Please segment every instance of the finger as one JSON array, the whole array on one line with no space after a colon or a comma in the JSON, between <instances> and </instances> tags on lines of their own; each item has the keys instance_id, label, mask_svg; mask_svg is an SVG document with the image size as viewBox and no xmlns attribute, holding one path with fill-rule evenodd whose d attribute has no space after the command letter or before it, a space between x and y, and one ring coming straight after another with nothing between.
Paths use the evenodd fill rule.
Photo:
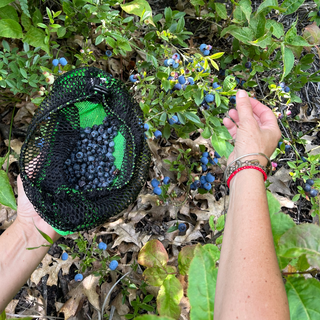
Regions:
<instances>
[{"instance_id":1,"label":"finger","mask_svg":"<svg viewBox=\"0 0 320 320\"><path fill-rule=\"evenodd\" d=\"M250 102L252 106L253 114L257 116L262 126L276 125L277 124L277 120L276 117L270 108L264 105L256 99L250 98Z\"/></svg>"},{"instance_id":2,"label":"finger","mask_svg":"<svg viewBox=\"0 0 320 320\"><path fill-rule=\"evenodd\" d=\"M228 118L224 118L223 121L223 123L228 130L233 139L235 139L237 130L237 126L236 125L232 120Z\"/></svg>"},{"instance_id":3,"label":"finger","mask_svg":"<svg viewBox=\"0 0 320 320\"><path fill-rule=\"evenodd\" d=\"M229 117L239 126L239 115L237 110L235 109L230 109L228 113Z\"/></svg>"},{"instance_id":4,"label":"finger","mask_svg":"<svg viewBox=\"0 0 320 320\"><path fill-rule=\"evenodd\" d=\"M253 118L253 112L251 103L248 95L246 91L244 90L238 90L237 94L236 95L236 108L238 112L240 122L245 121L249 119Z\"/></svg>"}]
</instances>

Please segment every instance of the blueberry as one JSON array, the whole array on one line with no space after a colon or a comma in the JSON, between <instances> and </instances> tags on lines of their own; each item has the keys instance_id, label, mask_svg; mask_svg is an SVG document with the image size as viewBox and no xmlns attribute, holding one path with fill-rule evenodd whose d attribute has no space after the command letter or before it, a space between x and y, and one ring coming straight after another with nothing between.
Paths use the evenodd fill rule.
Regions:
<instances>
[{"instance_id":1,"label":"blueberry","mask_svg":"<svg viewBox=\"0 0 320 320\"><path fill-rule=\"evenodd\" d=\"M195 184L193 183L190 184L190 189L193 190L197 190L197 188Z\"/></svg>"},{"instance_id":2,"label":"blueberry","mask_svg":"<svg viewBox=\"0 0 320 320\"><path fill-rule=\"evenodd\" d=\"M58 66L59 62L59 60L58 59L54 59L52 62L53 66Z\"/></svg>"},{"instance_id":3,"label":"blueberry","mask_svg":"<svg viewBox=\"0 0 320 320\"><path fill-rule=\"evenodd\" d=\"M173 115L172 118L169 119L168 122L170 125L176 124L178 121L178 117L175 115Z\"/></svg>"},{"instance_id":4,"label":"blueberry","mask_svg":"<svg viewBox=\"0 0 320 320\"><path fill-rule=\"evenodd\" d=\"M205 157L209 158L207 157L209 157L209 153L207 152L203 152L202 156Z\"/></svg>"},{"instance_id":5,"label":"blueberry","mask_svg":"<svg viewBox=\"0 0 320 320\"><path fill-rule=\"evenodd\" d=\"M203 186L204 189L208 191L211 190L212 187L210 183L206 182Z\"/></svg>"},{"instance_id":6,"label":"blueberry","mask_svg":"<svg viewBox=\"0 0 320 320\"><path fill-rule=\"evenodd\" d=\"M314 180L311 179L307 179L306 181L306 185L307 183L308 185L313 186L314 184Z\"/></svg>"},{"instance_id":7,"label":"blueberry","mask_svg":"<svg viewBox=\"0 0 320 320\"><path fill-rule=\"evenodd\" d=\"M285 84L286 83L283 82L279 83L279 86L282 88L286 87L285 86Z\"/></svg>"},{"instance_id":8,"label":"blueberry","mask_svg":"<svg viewBox=\"0 0 320 320\"><path fill-rule=\"evenodd\" d=\"M240 85L243 86L245 86L243 85L247 82L245 80L241 80Z\"/></svg>"},{"instance_id":9,"label":"blueberry","mask_svg":"<svg viewBox=\"0 0 320 320\"><path fill-rule=\"evenodd\" d=\"M79 282L83 280L83 275L81 274L76 274L74 278L74 280Z\"/></svg>"},{"instance_id":10,"label":"blueberry","mask_svg":"<svg viewBox=\"0 0 320 320\"><path fill-rule=\"evenodd\" d=\"M193 78L192 77L188 77L188 81L190 85L193 85L195 83Z\"/></svg>"},{"instance_id":11,"label":"blueberry","mask_svg":"<svg viewBox=\"0 0 320 320\"><path fill-rule=\"evenodd\" d=\"M206 177L205 177L207 182L211 183L215 181L215 177L210 173L207 173Z\"/></svg>"},{"instance_id":12,"label":"blueberry","mask_svg":"<svg viewBox=\"0 0 320 320\"><path fill-rule=\"evenodd\" d=\"M204 56L208 56L210 54L210 50L204 50L203 53Z\"/></svg>"},{"instance_id":13,"label":"blueberry","mask_svg":"<svg viewBox=\"0 0 320 320\"><path fill-rule=\"evenodd\" d=\"M61 257L62 260L65 261L68 259L68 253L64 252Z\"/></svg>"},{"instance_id":14,"label":"blueberry","mask_svg":"<svg viewBox=\"0 0 320 320\"><path fill-rule=\"evenodd\" d=\"M207 169L207 165L202 164L204 165L200 166L202 167L202 171L204 172L207 171L208 167Z\"/></svg>"},{"instance_id":15,"label":"blueberry","mask_svg":"<svg viewBox=\"0 0 320 320\"><path fill-rule=\"evenodd\" d=\"M149 130L149 126L146 122L144 125L144 131L148 131Z\"/></svg>"},{"instance_id":16,"label":"blueberry","mask_svg":"<svg viewBox=\"0 0 320 320\"><path fill-rule=\"evenodd\" d=\"M114 260L112 260L109 265L110 270L115 270L118 266L118 261Z\"/></svg>"},{"instance_id":17,"label":"blueberry","mask_svg":"<svg viewBox=\"0 0 320 320\"><path fill-rule=\"evenodd\" d=\"M302 156L301 159L303 162L307 162L307 159L306 158Z\"/></svg>"},{"instance_id":18,"label":"blueberry","mask_svg":"<svg viewBox=\"0 0 320 320\"><path fill-rule=\"evenodd\" d=\"M207 181L206 180L206 177L205 176L201 176L200 178L200 182L203 186Z\"/></svg>"},{"instance_id":19,"label":"blueberry","mask_svg":"<svg viewBox=\"0 0 320 320\"><path fill-rule=\"evenodd\" d=\"M157 129L154 133L155 138L157 138L157 139L161 137L162 136L162 132L158 130Z\"/></svg>"},{"instance_id":20,"label":"blueberry","mask_svg":"<svg viewBox=\"0 0 320 320\"><path fill-rule=\"evenodd\" d=\"M169 66L168 61L168 59L165 59L164 62L164 66L168 67Z\"/></svg>"},{"instance_id":21,"label":"blueberry","mask_svg":"<svg viewBox=\"0 0 320 320\"><path fill-rule=\"evenodd\" d=\"M98 136L98 132L95 130L94 129L91 133L91 137L94 138Z\"/></svg>"},{"instance_id":22,"label":"blueberry","mask_svg":"<svg viewBox=\"0 0 320 320\"><path fill-rule=\"evenodd\" d=\"M200 47L200 51L202 51L202 52L206 49L207 45L205 44L201 44Z\"/></svg>"},{"instance_id":23,"label":"blueberry","mask_svg":"<svg viewBox=\"0 0 320 320\"><path fill-rule=\"evenodd\" d=\"M180 54L178 53L174 53L176 54L173 54L172 59L174 60L178 60L176 59L180 60Z\"/></svg>"},{"instance_id":24,"label":"blueberry","mask_svg":"<svg viewBox=\"0 0 320 320\"><path fill-rule=\"evenodd\" d=\"M252 63L248 61L248 62L245 63L245 67L248 69L250 69L252 65Z\"/></svg>"},{"instance_id":25,"label":"blueberry","mask_svg":"<svg viewBox=\"0 0 320 320\"><path fill-rule=\"evenodd\" d=\"M287 86L282 90L287 93L290 92L290 88Z\"/></svg>"},{"instance_id":26,"label":"blueberry","mask_svg":"<svg viewBox=\"0 0 320 320\"><path fill-rule=\"evenodd\" d=\"M194 181L194 185L196 188L200 188L201 186L201 181L200 180L196 180Z\"/></svg>"},{"instance_id":27,"label":"blueberry","mask_svg":"<svg viewBox=\"0 0 320 320\"><path fill-rule=\"evenodd\" d=\"M220 87L220 85L216 82L215 81L212 85L213 88L216 89Z\"/></svg>"},{"instance_id":28,"label":"blueberry","mask_svg":"<svg viewBox=\"0 0 320 320\"><path fill-rule=\"evenodd\" d=\"M314 189L313 188L310 192L310 196L312 197L316 197L318 194L318 190Z\"/></svg>"},{"instance_id":29,"label":"blueberry","mask_svg":"<svg viewBox=\"0 0 320 320\"><path fill-rule=\"evenodd\" d=\"M65 162L66 165L69 166L71 165L71 159L67 159Z\"/></svg>"},{"instance_id":30,"label":"blueberry","mask_svg":"<svg viewBox=\"0 0 320 320\"><path fill-rule=\"evenodd\" d=\"M180 223L178 226L178 230L182 233L186 231L187 227L185 223Z\"/></svg>"},{"instance_id":31,"label":"blueberry","mask_svg":"<svg viewBox=\"0 0 320 320\"><path fill-rule=\"evenodd\" d=\"M135 79L134 76L135 75L130 75L129 80L134 83L135 82L137 81L136 77Z\"/></svg>"},{"instance_id":32,"label":"blueberry","mask_svg":"<svg viewBox=\"0 0 320 320\"><path fill-rule=\"evenodd\" d=\"M80 165L79 164L75 164L73 167L73 168L75 171L79 171L80 169Z\"/></svg>"},{"instance_id":33,"label":"blueberry","mask_svg":"<svg viewBox=\"0 0 320 320\"><path fill-rule=\"evenodd\" d=\"M98 244L98 248L102 250L106 250L107 248L107 244L103 242L101 242Z\"/></svg>"},{"instance_id":34,"label":"blueberry","mask_svg":"<svg viewBox=\"0 0 320 320\"><path fill-rule=\"evenodd\" d=\"M173 89L176 90L181 90L182 87L180 83L177 83L175 84Z\"/></svg>"},{"instance_id":35,"label":"blueberry","mask_svg":"<svg viewBox=\"0 0 320 320\"><path fill-rule=\"evenodd\" d=\"M208 158L203 156L200 160L202 164L203 164L207 165L208 161Z\"/></svg>"},{"instance_id":36,"label":"blueberry","mask_svg":"<svg viewBox=\"0 0 320 320\"><path fill-rule=\"evenodd\" d=\"M170 180L170 179L167 175L165 178L164 176L163 182L165 185L169 184Z\"/></svg>"},{"instance_id":37,"label":"blueberry","mask_svg":"<svg viewBox=\"0 0 320 320\"><path fill-rule=\"evenodd\" d=\"M161 195L162 191L160 187L155 187L153 190L153 192L157 195Z\"/></svg>"},{"instance_id":38,"label":"blueberry","mask_svg":"<svg viewBox=\"0 0 320 320\"><path fill-rule=\"evenodd\" d=\"M76 158L81 159L83 158L83 153L82 152L78 152L76 155Z\"/></svg>"},{"instance_id":39,"label":"blueberry","mask_svg":"<svg viewBox=\"0 0 320 320\"><path fill-rule=\"evenodd\" d=\"M106 52L105 53L107 57L111 57L112 56L112 52L110 50L106 50Z\"/></svg>"},{"instance_id":40,"label":"blueberry","mask_svg":"<svg viewBox=\"0 0 320 320\"><path fill-rule=\"evenodd\" d=\"M179 67L179 63L175 62L173 65L173 69L174 67L175 69Z\"/></svg>"},{"instance_id":41,"label":"blueberry","mask_svg":"<svg viewBox=\"0 0 320 320\"><path fill-rule=\"evenodd\" d=\"M185 84L186 82L186 80L184 76L182 75L178 77L178 82L181 84Z\"/></svg>"},{"instance_id":42,"label":"blueberry","mask_svg":"<svg viewBox=\"0 0 320 320\"><path fill-rule=\"evenodd\" d=\"M311 188L311 185L307 184L305 184L305 187L304 185L303 189L305 192L310 192Z\"/></svg>"},{"instance_id":43,"label":"blueberry","mask_svg":"<svg viewBox=\"0 0 320 320\"><path fill-rule=\"evenodd\" d=\"M320 9L317 13L317 16L320 17Z\"/></svg>"},{"instance_id":44,"label":"blueberry","mask_svg":"<svg viewBox=\"0 0 320 320\"><path fill-rule=\"evenodd\" d=\"M231 104L235 104L236 102L236 96L231 96L229 100Z\"/></svg>"},{"instance_id":45,"label":"blueberry","mask_svg":"<svg viewBox=\"0 0 320 320\"><path fill-rule=\"evenodd\" d=\"M153 179L151 182L151 184L153 188L158 187L160 183L157 179Z\"/></svg>"},{"instance_id":46,"label":"blueberry","mask_svg":"<svg viewBox=\"0 0 320 320\"><path fill-rule=\"evenodd\" d=\"M95 157L93 156L89 156L88 159L89 162L91 162L95 161Z\"/></svg>"},{"instance_id":47,"label":"blueberry","mask_svg":"<svg viewBox=\"0 0 320 320\"><path fill-rule=\"evenodd\" d=\"M292 146L291 148L291 145L286 145L285 148L286 153L287 152L291 150Z\"/></svg>"},{"instance_id":48,"label":"blueberry","mask_svg":"<svg viewBox=\"0 0 320 320\"><path fill-rule=\"evenodd\" d=\"M212 103L215 99L215 96L211 94L207 94L204 99L206 99L204 100L208 103Z\"/></svg>"},{"instance_id":49,"label":"blueberry","mask_svg":"<svg viewBox=\"0 0 320 320\"><path fill-rule=\"evenodd\" d=\"M68 61L67 63L67 60L63 57L59 59L59 63L63 66L67 65Z\"/></svg>"},{"instance_id":50,"label":"blueberry","mask_svg":"<svg viewBox=\"0 0 320 320\"><path fill-rule=\"evenodd\" d=\"M173 61L175 60L171 58L167 60L167 62L168 66L172 66L175 62Z\"/></svg>"}]
</instances>

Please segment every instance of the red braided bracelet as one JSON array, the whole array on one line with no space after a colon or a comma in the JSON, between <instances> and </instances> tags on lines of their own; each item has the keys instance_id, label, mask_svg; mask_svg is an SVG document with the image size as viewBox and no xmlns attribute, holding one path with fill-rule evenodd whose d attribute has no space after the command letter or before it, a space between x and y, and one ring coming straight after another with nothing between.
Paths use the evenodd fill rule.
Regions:
<instances>
[{"instance_id":1,"label":"red braided bracelet","mask_svg":"<svg viewBox=\"0 0 320 320\"><path fill-rule=\"evenodd\" d=\"M255 166L244 166L242 167L241 167L235 170L229 177L227 181L227 185L230 189L230 182L233 177L239 172L245 169L255 169L261 172L262 174L263 172L264 177L264 181L268 180L267 179L267 175L265 171L259 167Z\"/></svg>"}]
</instances>

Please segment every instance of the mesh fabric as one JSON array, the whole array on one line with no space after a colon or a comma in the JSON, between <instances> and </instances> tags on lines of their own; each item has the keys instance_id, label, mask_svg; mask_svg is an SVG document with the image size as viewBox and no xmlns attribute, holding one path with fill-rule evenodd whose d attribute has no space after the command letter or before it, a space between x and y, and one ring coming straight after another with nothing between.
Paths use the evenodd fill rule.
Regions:
<instances>
[{"instance_id":1,"label":"mesh fabric","mask_svg":"<svg viewBox=\"0 0 320 320\"><path fill-rule=\"evenodd\" d=\"M73 232L92 228L105 222L111 217L121 212L136 199L147 178L150 160L150 152L144 136L142 111L120 81L113 78L108 74L96 68L80 68L64 74L55 81L51 92L39 107L28 129L26 139L21 151L20 162L21 176L26 194L40 216L54 228L66 232ZM69 157L79 139L80 128L91 127L95 124L100 125L107 115L118 118L120 122L118 134L114 139L115 147L113 154L116 159L115 164L119 171L110 187L79 191L73 189L69 184L64 169L64 163Z\"/></svg>"}]
</instances>

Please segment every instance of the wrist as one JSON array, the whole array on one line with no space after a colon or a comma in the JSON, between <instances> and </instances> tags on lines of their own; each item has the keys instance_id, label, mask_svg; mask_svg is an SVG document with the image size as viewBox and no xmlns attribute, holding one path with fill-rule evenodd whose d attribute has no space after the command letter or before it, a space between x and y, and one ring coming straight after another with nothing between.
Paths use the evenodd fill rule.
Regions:
<instances>
[{"instance_id":1,"label":"wrist","mask_svg":"<svg viewBox=\"0 0 320 320\"><path fill-rule=\"evenodd\" d=\"M231 194L237 187L238 189L240 183L241 184L245 183L247 185L252 184L254 185L262 182L264 185L264 175L259 171L255 169L247 169L240 171L231 179L229 188Z\"/></svg>"}]
</instances>

